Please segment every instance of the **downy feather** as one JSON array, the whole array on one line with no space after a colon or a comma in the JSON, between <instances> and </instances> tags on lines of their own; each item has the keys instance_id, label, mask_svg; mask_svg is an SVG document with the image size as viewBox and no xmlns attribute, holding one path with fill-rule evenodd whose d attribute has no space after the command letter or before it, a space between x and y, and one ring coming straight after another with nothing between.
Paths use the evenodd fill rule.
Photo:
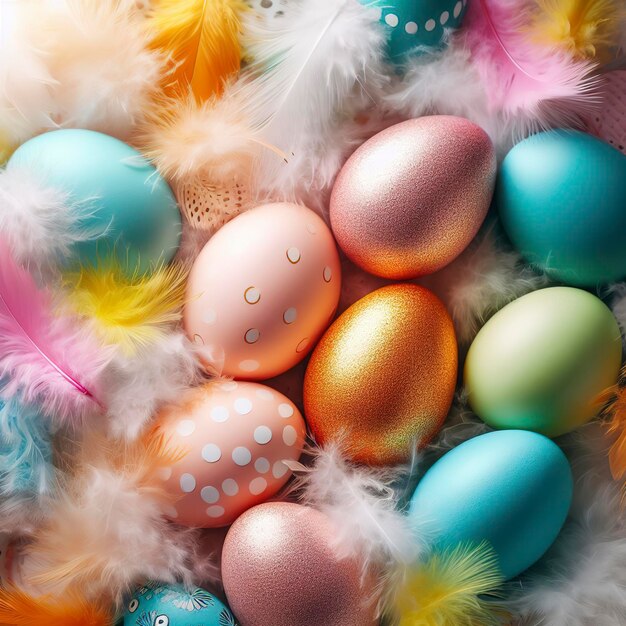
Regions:
<instances>
[{"instance_id":1,"label":"downy feather","mask_svg":"<svg viewBox=\"0 0 626 626\"><path fill-rule=\"evenodd\" d=\"M165 338L166 334L181 317L188 271L186 267L176 263L166 266L161 266L148 275L135 271L131 276L116 258L101 259L98 264L82 266L78 270L65 273L63 278L67 290L65 299L75 314L94 322L94 328L105 344L117 347L128 356L132 356L141 348L148 347Z\"/></svg>"},{"instance_id":2,"label":"downy feather","mask_svg":"<svg viewBox=\"0 0 626 626\"><path fill-rule=\"evenodd\" d=\"M15 263L5 242L0 240L0 377L3 381L1 394L11 396L20 393L26 403L40 406L52 419L76 426L85 414L99 411L99 377L110 356L95 340L88 328L80 325L74 317L54 317L51 294L45 290L39 290L30 274Z\"/></svg>"},{"instance_id":3,"label":"downy feather","mask_svg":"<svg viewBox=\"0 0 626 626\"><path fill-rule=\"evenodd\" d=\"M531 131L550 127L555 124L579 125L579 116L590 111L599 104L599 79L590 75L593 66L589 62L572 60L567 54L549 47L544 47L532 43L526 30L527 22L524 12L525 3L519 0L478 0L469 3L464 29L464 36L485 89L489 113L502 113L505 118L520 118L526 121Z\"/></svg>"},{"instance_id":4,"label":"downy feather","mask_svg":"<svg viewBox=\"0 0 626 626\"><path fill-rule=\"evenodd\" d=\"M222 93L226 81L239 71L242 52L239 40L241 28L241 14L248 8L243 0L158 0L148 22L151 35L151 46L168 56L174 67L172 74L166 78L166 92L171 93L186 93L189 87L199 102Z\"/></svg>"},{"instance_id":5,"label":"downy feather","mask_svg":"<svg viewBox=\"0 0 626 626\"><path fill-rule=\"evenodd\" d=\"M623 483L626 497L626 376L626 369L622 369L620 380L616 385L606 391L601 399L607 402L602 415L608 418L606 424L606 430L612 442L608 456L609 464L612 475L615 480Z\"/></svg>"},{"instance_id":6,"label":"downy feather","mask_svg":"<svg viewBox=\"0 0 626 626\"><path fill-rule=\"evenodd\" d=\"M64 480L57 496L51 503L46 521L34 534L32 541L21 551L19 576L25 586L34 588L43 593L63 594L80 592L88 600L111 600L117 603L138 584L146 580L158 580L171 583L181 579L187 583L191 582L190 560L196 546L196 532L170 525L162 516L175 497L165 491L159 470L177 461L181 450L167 450L164 437L155 437L126 445L109 441L95 432L89 432L80 444L73 468Z\"/></svg>"},{"instance_id":7,"label":"downy feather","mask_svg":"<svg viewBox=\"0 0 626 626\"><path fill-rule=\"evenodd\" d=\"M531 20L530 29L533 39L540 43L553 46L577 57L606 62L613 58L619 45L620 31L626 18L626 7L621 0L534 0L536 6Z\"/></svg>"},{"instance_id":8,"label":"downy feather","mask_svg":"<svg viewBox=\"0 0 626 626\"><path fill-rule=\"evenodd\" d=\"M93 212L89 200L82 202L73 201L66 192L48 184L42 178L40 174L25 168L9 168L0 172L0 235L8 245L16 262L31 269L44 270L57 267L58 263L69 256L72 247L75 243L89 240L103 234L101 230L86 227L86 222Z\"/></svg>"},{"instance_id":9,"label":"downy feather","mask_svg":"<svg viewBox=\"0 0 626 626\"><path fill-rule=\"evenodd\" d=\"M5 626L113 626L114 618L112 607L108 607L102 601L88 602L79 594L72 594L62 597L51 595L40 597L34 597L14 587L0 588L0 623Z\"/></svg>"}]
</instances>

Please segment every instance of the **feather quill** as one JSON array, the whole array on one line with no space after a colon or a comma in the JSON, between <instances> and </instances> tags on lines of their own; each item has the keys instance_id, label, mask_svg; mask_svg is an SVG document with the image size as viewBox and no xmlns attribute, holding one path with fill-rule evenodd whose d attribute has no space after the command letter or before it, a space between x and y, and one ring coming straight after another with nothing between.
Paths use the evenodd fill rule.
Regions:
<instances>
[{"instance_id":1,"label":"feather quill","mask_svg":"<svg viewBox=\"0 0 626 626\"><path fill-rule=\"evenodd\" d=\"M241 26L240 15L248 8L243 0L159 0L148 22L151 33L151 46L169 56L174 65L172 75L167 77L166 93L183 95L190 88L199 103L223 92L225 82L239 71L242 51L239 41Z\"/></svg>"},{"instance_id":2,"label":"feather quill","mask_svg":"<svg viewBox=\"0 0 626 626\"><path fill-rule=\"evenodd\" d=\"M111 608L106 606L101 602L88 602L78 594L71 594L65 597L46 596L42 597L34 597L14 587L0 589L0 623L5 626L113 626L114 618Z\"/></svg>"},{"instance_id":3,"label":"feather quill","mask_svg":"<svg viewBox=\"0 0 626 626\"><path fill-rule=\"evenodd\" d=\"M101 348L87 329L77 325L76 319L54 316L51 295L47 291L38 289L32 277L15 263L5 242L0 241L0 379L3 379L2 392L5 396L12 396L20 392L27 403L41 406L47 414L63 423L76 424L86 412L98 412L98 380L103 369L110 357L107 351Z\"/></svg>"},{"instance_id":4,"label":"feather quill","mask_svg":"<svg viewBox=\"0 0 626 626\"><path fill-rule=\"evenodd\" d=\"M64 275L64 283L67 289L67 302L74 313L95 322L95 330L106 344L119 347L126 355L132 356L141 348L149 346L165 338L166 333L181 317L188 271L183 265L175 264L158 267L153 273L146 275L139 272L129 273L115 257L98 261L97 265L82 266L76 271L69 272Z\"/></svg>"},{"instance_id":5,"label":"feather quill","mask_svg":"<svg viewBox=\"0 0 626 626\"><path fill-rule=\"evenodd\" d=\"M535 9L532 13L530 28L533 39L540 43L553 46L579 58L608 62L614 57L619 44L620 32L626 17L626 7L621 0L535 0Z\"/></svg>"},{"instance_id":6,"label":"feather quill","mask_svg":"<svg viewBox=\"0 0 626 626\"><path fill-rule=\"evenodd\" d=\"M482 80L490 113L502 112L503 116L511 118L521 117L527 120L531 130L548 128L555 124L577 124L580 115L599 103L598 89L599 79L590 75L593 66L585 61L574 61L566 54L554 49L533 44L526 30L526 18L523 11L524 4L517 0L498 2L491 0L478 0L469 4L465 25L465 40L472 53L473 62Z\"/></svg>"}]
</instances>

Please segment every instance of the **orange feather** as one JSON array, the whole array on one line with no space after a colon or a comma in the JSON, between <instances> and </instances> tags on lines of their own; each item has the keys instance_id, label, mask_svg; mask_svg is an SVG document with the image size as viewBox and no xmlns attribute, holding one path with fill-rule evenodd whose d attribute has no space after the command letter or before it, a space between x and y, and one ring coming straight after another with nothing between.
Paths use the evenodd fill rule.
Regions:
<instances>
[{"instance_id":1,"label":"orange feather","mask_svg":"<svg viewBox=\"0 0 626 626\"><path fill-rule=\"evenodd\" d=\"M614 438L609 453L609 462L612 475L615 480L623 480L626 475L626 367L622 371L619 383L605 392L601 399L608 404L602 413L609 418L606 426L608 434Z\"/></svg>"},{"instance_id":2,"label":"orange feather","mask_svg":"<svg viewBox=\"0 0 626 626\"><path fill-rule=\"evenodd\" d=\"M61 598L50 596L35 598L15 588L0 589L0 623L4 626L112 626L114 619L111 611L101 604L88 602L83 598L77 595L70 595Z\"/></svg>"}]
</instances>

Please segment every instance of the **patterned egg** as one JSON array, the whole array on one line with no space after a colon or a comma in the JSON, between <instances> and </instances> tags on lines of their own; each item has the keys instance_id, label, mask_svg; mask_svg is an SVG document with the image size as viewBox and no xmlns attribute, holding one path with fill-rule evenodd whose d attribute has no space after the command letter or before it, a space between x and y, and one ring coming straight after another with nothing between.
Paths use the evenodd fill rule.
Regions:
<instances>
[{"instance_id":1,"label":"patterned egg","mask_svg":"<svg viewBox=\"0 0 626 626\"><path fill-rule=\"evenodd\" d=\"M155 582L151 582L138 589L129 602L124 617L123 626L238 626L232 613L216 596L201 588L195 588L187 589L181 585L173 585Z\"/></svg>"},{"instance_id":2,"label":"patterned egg","mask_svg":"<svg viewBox=\"0 0 626 626\"><path fill-rule=\"evenodd\" d=\"M391 60L402 61L409 54L419 52L421 47L440 46L444 37L444 30L457 28L461 25L467 4L467 0L373 0L359 0L368 7L380 7L380 21L386 26L388 42L388 55Z\"/></svg>"},{"instance_id":3,"label":"patterned egg","mask_svg":"<svg viewBox=\"0 0 626 626\"><path fill-rule=\"evenodd\" d=\"M92 263L113 252L132 275L136 270L146 271L160 263L169 262L178 250L182 230L181 217L172 190L153 166L132 147L112 137L94 131L74 129L64 129L42 134L28 141L18 148L10 159L7 168L29 168L46 183L65 192L79 215L81 226L95 236L75 244L73 252L84 263Z\"/></svg>"},{"instance_id":4,"label":"patterned egg","mask_svg":"<svg viewBox=\"0 0 626 626\"><path fill-rule=\"evenodd\" d=\"M276 494L289 478L289 471L283 460L297 460L301 454L306 430L304 420L295 405L284 395L264 385L249 382L217 381L187 391L177 404L165 409L158 417L157 435L165 435L169 449L182 457L162 474L166 489L179 497L168 515L169 519L185 526L210 528L228 525L244 511Z\"/></svg>"},{"instance_id":5,"label":"patterned egg","mask_svg":"<svg viewBox=\"0 0 626 626\"><path fill-rule=\"evenodd\" d=\"M218 231L206 245L196 260L189 278L184 319L187 334L193 341L204 346L222 368L223 375L247 379L267 379L286 371L303 359L312 348L334 316L339 301L341 278L339 256L330 230L319 216L305 207L287 203L277 203L262 206L238 216Z\"/></svg>"},{"instance_id":6,"label":"patterned egg","mask_svg":"<svg viewBox=\"0 0 626 626\"><path fill-rule=\"evenodd\" d=\"M454 260L470 243L478 231L489 209L496 177L496 163L493 145L485 132L469 120L452 116L428 116L397 124L376 135L356 150L340 171L333 189L330 204L330 216L333 232L341 248L353 262L372 274L393 279L408 279L435 272Z\"/></svg>"},{"instance_id":7,"label":"patterned egg","mask_svg":"<svg viewBox=\"0 0 626 626\"><path fill-rule=\"evenodd\" d=\"M293 503L271 502L252 508L238 519L227 534L222 554L222 572L224 587L229 603L243 626L375 626L376 581L362 576L360 564L355 559L338 557L336 546L336 529L329 517L317 510Z\"/></svg>"},{"instance_id":8,"label":"patterned egg","mask_svg":"<svg viewBox=\"0 0 626 626\"><path fill-rule=\"evenodd\" d=\"M322 445L333 440L347 443L347 454L356 461L377 465L391 464L406 461L417 447L423 447L439 431L451 405L457 378L457 344L452 321L442 302L427 289L409 283L380 288L359 300L340 316L322 338L309 361L304 382L304 405L307 421L316 441Z\"/></svg>"}]
</instances>

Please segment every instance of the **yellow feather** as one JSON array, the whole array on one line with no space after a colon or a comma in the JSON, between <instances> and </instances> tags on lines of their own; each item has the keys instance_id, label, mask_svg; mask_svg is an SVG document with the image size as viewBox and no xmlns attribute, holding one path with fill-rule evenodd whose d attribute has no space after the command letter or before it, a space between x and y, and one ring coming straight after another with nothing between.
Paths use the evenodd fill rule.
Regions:
<instances>
[{"instance_id":1,"label":"yellow feather","mask_svg":"<svg viewBox=\"0 0 626 626\"><path fill-rule=\"evenodd\" d=\"M71 307L80 315L93 319L97 330L106 344L117 345L127 354L132 354L139 348L159 340L168 326L180 320L188 271L186 267L176 264L160 267L150 275L136 274L129 277L117 260L108 259L95 266L84 266L77 271L65 273L64 282L68 289L68 300Z\"/></svg>"},{"instance_id":2,"label":"yellow feather","mask_svg":"<svg viewBox=\"0 0 626 626\"><path fill-rule=\"evenodd\" d=\"M492 596L504 580L499 571L497 558L492 548L486 541L478 545L463 544L453 549L432 554L424 564L418 566L409 573L395 600L396 613L398 626L488 626L501 624L505 614L498 606L483 597Z\"/></svg>"},{"instance_id":3,"label":"yellow feather","mask_svg":"<svg viewBox=\"0 0 626 626\"><path fill-rule=\"evenodd\" d=\"M620 31L623 21L626 17L626 7L623 0L535 0L536 8L531 25L533 38L539 42L557 47L579 58L605 62L611 59L619 42Z\"/></svg>"},{"instance_id":4,"label":"yellow feather","mask_svg":"<svg viewBox=\"0 0 626 626\"><path fill-rule=\"evenodd\" d=\"M169 55L174 65L172 83L165 89L169 93L186 93L190 87L198 101L203 101L214 95L221 95L226 80L239 71L242 53L239 38L241 27L240 14L247 8L243 0L160 0L149 20L153 47Z\"/></svg>"}]
</instances>

